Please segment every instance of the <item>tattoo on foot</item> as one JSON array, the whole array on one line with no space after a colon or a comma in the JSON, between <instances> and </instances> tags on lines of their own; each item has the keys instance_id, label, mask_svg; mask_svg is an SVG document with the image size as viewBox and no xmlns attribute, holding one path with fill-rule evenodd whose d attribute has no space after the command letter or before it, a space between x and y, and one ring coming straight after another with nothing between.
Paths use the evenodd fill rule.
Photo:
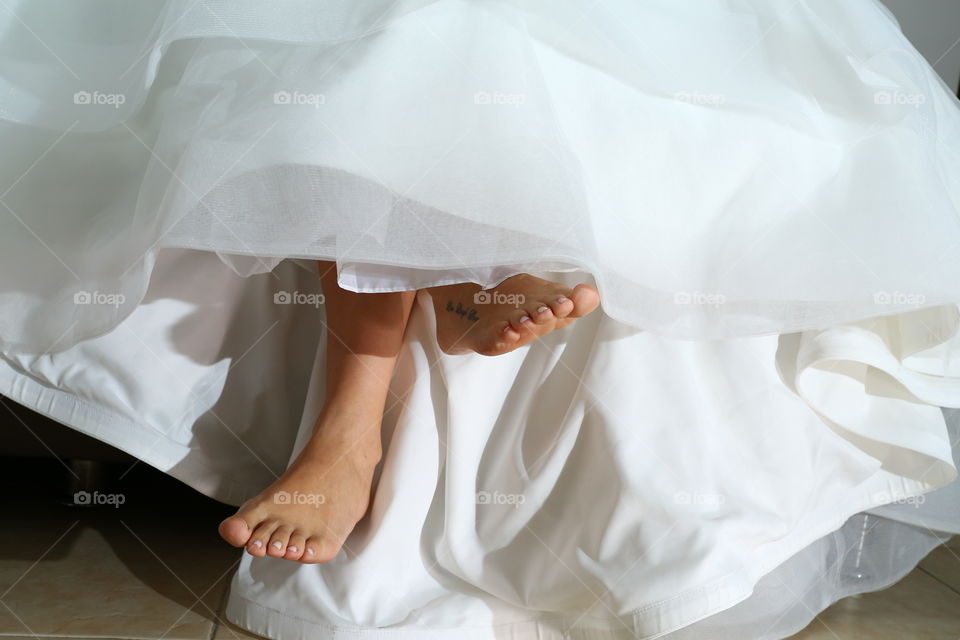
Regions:
<instances>
[{"instance_id":1,"label":"tattoo on foot","mask_svg":"<svg viewBox=\"0 0 960 640\"><path fill-rule=\"evenodd\" d=\"M519 274L503 281L493 290L483 290L475 283L463 283L431 288L430 293L435 308L437 339L440 349L447 353L477 353L490 356L505 354L566 326L597 309L600 300L598 291L593 286L581 284L571 288L561 283L548 281L528 274Z\"/></svg>"},{"instance_id":2,"label":"tattoo on foot","mask_svg":"<svg viewBox=\"0 0 960 640\"><path fill-rule=\"evenodd\" d=\"M446 306L446 311L456 314L471 322L477 322L480 318L475 309L473 308L466 308L459 302L457 302L455 307L451 300L448 300Z\"/></svg>"}]
</instances>

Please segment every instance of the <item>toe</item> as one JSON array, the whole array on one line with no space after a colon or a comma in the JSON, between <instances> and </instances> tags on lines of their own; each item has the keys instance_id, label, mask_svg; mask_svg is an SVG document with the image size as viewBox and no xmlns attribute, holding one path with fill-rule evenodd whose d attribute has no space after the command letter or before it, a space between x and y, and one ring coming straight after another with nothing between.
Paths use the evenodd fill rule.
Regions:
<instances>
[{"instance_id":1,"label":"toe","mask_svg":"<svg viewBox=\"0 0 960 640\"><path fill-rule=\"evenodd\" d=\"M496 340L502 340L509 339L510 334L515 334L516 332L511 325L509 321L504 321L495 326L495 336Z\"/></svg>"},{"instance_id":2,"label":"toe","mask_svg":"<svg viewBox=\"0 0 960 640\"><path fill-rule=\"evenodd\" d=\"M509 322L505 322L499 331L498 338L498 343L506 343L507 345L511 345L519 340L521 336L519 332L513 328Z\"/></svg>"},{"instance_id":3,"label":"toe","mask_svg":"<svg viewBox=\"0 0 960 640\"><path fill-rule=\"evenodd\" d=\"M538 325L546 324L554 320L554 316L551 307L543 303L536 303L528 312L533 319L534 323Z\"/></svg>"},{"instance_id":4,"label":"toe","mask_svg":"<svg viewBox=\"0 0 960 640\"><path fill-rule=\"evenodd\" d=\"M288 560L299 561L304 553L306 541L306 536L299 532L295 531L290 537L286 547L286 551L283 557Z\"/></svg>"},{"instance_id":5,"label":"toe","mask_svg":"<svg viewBox=\"0 0 960 640\"><path fill-rule=\"evenodd\" d=\"M301 562L309 564L330 562L339 552L340 546L324 537L317 536L309 538L306 542L304 553L300 560Z\"/></svg>"},{"instance_id":6,"label":"toe","mask_svg":"<svg viewBox=\"0 0 960 640\"><path fill-rule=\"evenodd\" d=\"M555 317L561 319L567 317L574 309L574 302L568 296L559 296L548 304L549 305Z\"/></svg>"},{"instance_id":7,"label":"toe","mask_svg":"<svg viewBox=\"0 0 960 640\"><path fill-rule=\"evenodd\" d=\"M309 564L320 562L320 552L322 545L320 541L316 538L310 538L305 542L303 555L301 556L300 561Z\"/></svg>"},{"instance_id":8,"label":"toe","mask_svg":"<svg viewBox=\"0 0 960 640\"><path fill-rule=\"evenodd\" d=\"M246 545L250 538L252 530L245 520L238 515L234 515L221 522L219 526L219 532L222 538L235 547L242 547Z\"/></svg>"},{"instance_id":9,"label":"toe","mask_svg":"<svg viewBox=\"0 0 960 640\"><path fill-rule=\"evenodd\" d=\"M267 554L273 557L281 557L285 555L291 534L293 533L293 528L289 526L280 526L271 535L267 549Z\"/></svg>"},{"instance_id":10,"label":"toe","mask_svg":"<svg viewBox=\"0 0 960 640\"><path fill-rule=\"evenodd\" d=\"M277 527L277 523L272 521L260 523L254 530L246 546L247 551L252 555L259 557L266 555L268 541L273 532Z\"/></svg>"},{"instance_id":11,"label":"toe","mask_svg":"<svg viewBox=\"0 0 960 640\"><path fill-rule=\"evenodd\" d=\"M575 288L570 296L574 303L574 308L570 315L572 317L581 317L586 315L596 309L600 301L600 297L597 289L592 286L585 284L580 284Z\"/></svg>"},{"instance_id":12,"label":"toe","mask_svg":"<svg viewBox=\"0 0 960 640\"><path fill-rule=\"evenodd\" d=\"M534 324L532 319L528 313L524 310L520 309L511 317L509 321L511 328L519 334L523 335L529 332Z\"/></svg>"},{"instance_id":13,"label":"toe","mask_svg":"<svg viewBox=\"0 0 960 640\"><path fill-rule=\"evenodd\" d=\"M496 328L495 332L491 335L490 339L476 345L475 349L478 354L486 356L494 356L501 355L510 351L517 346L520 340L520 333L513 329L509 322L504 322Z\"/></svg>"},{"instance_id":14,"label":"toe","mask_svg":"<svg viewBox=\"0 0 960 640\"><path fill-rule=\"evenodd\" d=\"M325 538L317 544L317 552L318 558L317 562L323 563L331 561L340 552L340 545L329 539Z\"/></svg>"}]
</instances>

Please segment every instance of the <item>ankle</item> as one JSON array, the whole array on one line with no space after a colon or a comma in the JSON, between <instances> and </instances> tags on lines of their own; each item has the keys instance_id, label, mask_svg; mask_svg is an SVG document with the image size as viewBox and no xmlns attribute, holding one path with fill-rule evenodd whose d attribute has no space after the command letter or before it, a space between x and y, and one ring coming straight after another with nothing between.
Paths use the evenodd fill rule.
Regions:
<instances>
[{"instance_id":1,"label":"ankle","mask_svg":"<svg viewBox=\"0 0 960 640\"><path fill-rule=\"evenodd\" d=\"M305 450L306 454L312 457L346 459L361 467L373 467L378 463L382 455L381 436L381 427L382 415L371 416L355 411L342 412L324 409L314 427L314 433Z\"/></svg>"},{"instance_id":2,"label":"ankle","mask_svg":"<svg viewBox=\"0 0 960 640\"><path fill-rule=\"evenodd\" d=\"M377 403L357 401L354 397L353 401L334 400L326 402L318 417L314 427L314 433L318 433L322 429L330 434L343 434L347 436L355 435L360 432L379 431L382 420L384 403Z\"/></svg>"}]
</instances>

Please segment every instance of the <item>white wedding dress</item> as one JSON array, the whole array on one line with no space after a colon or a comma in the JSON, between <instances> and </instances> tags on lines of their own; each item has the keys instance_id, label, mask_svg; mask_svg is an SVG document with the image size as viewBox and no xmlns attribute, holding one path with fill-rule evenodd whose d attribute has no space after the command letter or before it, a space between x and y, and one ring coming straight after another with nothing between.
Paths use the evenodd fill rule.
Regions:
<instances>
[{"instance_id":1,"label":"white wedding dress","mask_svg":"<svg viewBox=\"0 0 960 640\"><path fill-rule=\"evenodd\" d=\"M302 444L323 400L323 311L314 260L336 261L341 285L360 292L396 291L467 280L490 286L521 271L599 286L603 310L506 357L446 356L437 349L429 294L420 292L394 379L384 426L385 451L371 508L332 563L308 566L245 556L232 584L229 619L269 638L770 639L790 636L838 597L891 585L960 525L960 485L955 481L960 395L960 105L876 0L290 0L280 3L173 0L144 2L32 0L11 3L0 25L0 393L130 453L217 499L236 504L267 486Z\"/></svg>"}]
</instances>

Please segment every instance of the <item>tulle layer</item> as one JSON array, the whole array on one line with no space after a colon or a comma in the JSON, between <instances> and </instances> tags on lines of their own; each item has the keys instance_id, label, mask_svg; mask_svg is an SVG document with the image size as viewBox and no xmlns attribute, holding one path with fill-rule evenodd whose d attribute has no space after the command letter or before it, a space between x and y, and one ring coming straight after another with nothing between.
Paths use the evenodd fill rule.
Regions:
<instances>
[{"instance_id":1,"label":"tulle layer","mask_svg":"<svg viewBox=\"0 0 960 640\"><path fill-rule=\"evenodd\" d=\"M279 640L334 637L561 637L614 639L677 632L677 638L774 638L789 635L837 597L885 586L899 578L947 532L960 533L960 487L955 480L959 411L943 412L933 404L960 406L960 371L946 353L956 345L956 315L923 309L908 315L796 334L690 342L643 332L596 313L528 348L501 357L445 356L437 349L430 298L420 293L393 384L384 428L384 456L371 509L333 563L309 566L245 557L233 584L229 614L237 623ZM269 484L308 437L323 400L323 309L312 265L283 261L273 273L240 277L209 252L162 250L146 300L112 332L53 355L5 354L0 364L0 393L113 445L222 500L237 504ZM275 295L299 292L295 302L274 305ZM873 509L882 517L855 515Z\"/></svg>"},{"instance_id":2,"label":"tulle layer","mask_svg":"<svg viewBox=\"0 0 960 640\"><path fill-rule=\"evenodd\" d=\"M109 29L89 6L54 2L17 4L3 26L0 186L6 215L0 217L0 338L9 349L54 352L108 331L139 304L159 247L188 247L218 252L245 274L268 270L285 256L337 261L343 286L362 291L401 290L460 280L492 285L515 272L576 270L592 276L602 291L604 311L618 321L672 337L701 338L784 333L960 302L960 158L959 105L877 2L715 0L688 9L671 2L607 2L586 11L578 2L379 1L265 6L248 3L145 3L112 13Z\"/></svg>"},{"instance_id":3,"label":"tulle layer","mask_svg":"<svg viewBox=\"0 0 960 640\"><path fill-rule=\"evenodd\" d=\"M588 9L573 0L345 2L254 4L16 2L0 19L0 257L0 393L123 449L219 499L237 503L266 486L308 436L322 399L322 306L313 259L336 261L341 285L360 291L416 289L463 280L492 286L513 273L547 271L562 281L592 280L601 290L604 311L500 359L450 358L437 351L428 294L421 291L393 387L406 402L389 407L375 501L342 555L323 568L245 559L233 585L230 615L253 630L282 639L350 636L569 637L782 637L838 596L886 585L906 572L945 532L958 532L953 430L938 407L960 407L960 371L953 355L960 323L960 111L955 100L876 1L715 0L698 3L606 1ZM922 514L909 510L928 495L932 505ZM798 608L794 587L809 595Z\"/></svg>"}]
</instances>

